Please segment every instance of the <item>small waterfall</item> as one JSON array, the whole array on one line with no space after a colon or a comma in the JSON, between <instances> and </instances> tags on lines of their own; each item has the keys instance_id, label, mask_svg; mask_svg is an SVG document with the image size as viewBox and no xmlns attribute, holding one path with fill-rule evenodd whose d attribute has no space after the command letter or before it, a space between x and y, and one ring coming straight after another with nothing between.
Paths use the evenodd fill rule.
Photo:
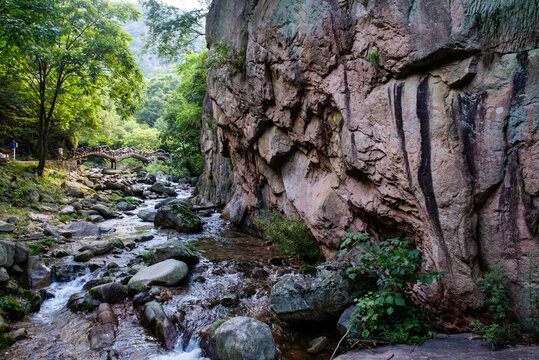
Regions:
<instances>
[{"instance_id":1,"label":"small waterfall","mask_svg":"<svg viewBox=\"0 0 539 360\"><path fill-rule=\"evenodd\" d=\"M61 310L65 309L67 302L72 295L83 290L82 289L84 284L96 276L91 274L89 269L87 269L86 274L71 281L66 283L58 282L54 282L46 289L48 293L54 295L54 297L43 302L39 312L34 315L34 319L45 322L57 315Z\"/></svg>"}]
</instances>

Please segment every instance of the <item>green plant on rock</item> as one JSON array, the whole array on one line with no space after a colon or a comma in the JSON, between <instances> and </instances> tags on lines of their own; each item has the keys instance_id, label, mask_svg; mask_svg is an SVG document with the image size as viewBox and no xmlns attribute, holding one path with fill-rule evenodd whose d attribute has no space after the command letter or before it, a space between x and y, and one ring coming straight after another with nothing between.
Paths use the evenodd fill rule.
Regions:
<instances>
[{"instance_id":1,"label":"green plant on rock","mask_svg":"<svg viewBox=\"0 0 539 360\"><path fill-rule=\"evenodd\" d=\"M376 49L372 51L365 57L365 60L374 65L377 66L379 65L379 51L380 50Z\"/></svg>"},{"instance_id":2,"label":"green plant on rock","mask_svg":"<svg viewBox=\"0 0 539 360\"><path fill-rule=\"evenodd\" d=\"M264 238L276 244L277 248L282 255L291 255L296 256L304 262L310 264L316 264L321 262L323 258L314 238L309 230L303 220L298 217L293 217L287 218L282 214L278 212L269 212L266 216L262 216L254 219L254 224L262 231Z\"/></svg>"},{"instance_id":3,"label":"green plant on rock","mask_svg":"<svg viewBox=\"0 0 539 360\"><path fill-rule=\"evenodd\" d=\"M70 214L64 214L59 216L58 220L63 223L66 223L75 220L79 219L82 217L77 213L74 213Z\"/></svg>"},{"instance_id":4,"label":"green plant on rock","mask_svg":"<svg viewBox=\"0 0 539 360\"><path fill-rule=\"evenodd\" d=\"M369 242L369 237L367 233L358 234L350 230L347 237L341 241L341 249L336 255L352 260L355 265L345 270L344 274L353 279L359 276L375 276L378 280L375 288L360 289L355 301L356 307L352 315L348 335L349 344L355 345L365 340L398 343L418 343L432 336L432 313L419 308L412 299L412 286L430 283L446 273L423 270L421 265L427 261L422 259L420 251L412 248L410 242L406 239L402 240L398 238L390 239L374 243Z\"/></svg>"},{"instance_id":5,"label":"green plant on rock","mask_svg":"<svg viewBox=\"0 0 539 360\"><path fill-rule=\"evenodd\" d=\"M533 253L530 252L527 256L527 268L524 274L524 278L522 282L523 289L521 293L522 303L526 313L526 326L535 332L539 332L539 264L534 260Z\"/></svg>"},{"instance_id":6,"label":"green plant on rock","mask_svg":"<svg viewBox=\"0 0 539 360\"><path fill-rule=\"evenodd\" d=\"M43 240L34 242L27 244L31 251L29 255L36 256L42 255L46 247L50 247L54 245L54 241L50 239L43 239Z\"/></svg>"},{"instance_id":7,"label":"green plant on rock","mask_svg":"<svg viewBox=\"0 0 539 360\"><path fill-rule=\"evenodd\" d=\"M25 310L23 306L12 297L10 296L4 296L0 298L0 312L4 313L9 319L14 320L22 318L25 314Z\"/></svg>"},{"instance_id":8,"label":"green plant on rock","mask_svg":"<svg viewBox=\"0 0 539 360\"><path fill-rule=\"evenodd\" d=\"M14 341L12 337L7 333L0 333L0 349L6 348L7 347L11 345Z\"/></svg>"},{"instance_id":9,"label":"green plant on rock","mask_svg":"<svg viewBox=\"0 0 539 360\"><path fill-rule=\"evenodd\" d=\"M238 72L244 72L247 65L245 53L240 51L240 50L221 41L220 41L213 44L208 58L207 65L208 70L214 71L224 67L229 67L232 76Z\"/></svg>"},{"instance_id":10,"label":"green plant on rock","mask_svg":"<svg viewBox=\"0 0 539 360\"><path fill-rule=\"evenodd\" d=\"M491 324L486 324L480 321L474 321L470 323L473 330L480 334L491 344L493 348L513 343L519 335L520 331L520 326L510 320L512 305L504 281L506 277L505 271L500 260L499 260L492 271L485 274L484 278L479 278L477 282L482 298L482 304L487 307L489 313L492 319Z\"/></svg>"},{"instance_id":11,"label":"green plant on rock","mask_svg":"<svg viewBox=\"0 0 539 360\"><path fill-rule=\"evenodd\" d=\"M154 255L156 250L152 248L142 253L142 257L146 263L147 262L148 262L150 258Z\"/></svg>"}]
</instances>

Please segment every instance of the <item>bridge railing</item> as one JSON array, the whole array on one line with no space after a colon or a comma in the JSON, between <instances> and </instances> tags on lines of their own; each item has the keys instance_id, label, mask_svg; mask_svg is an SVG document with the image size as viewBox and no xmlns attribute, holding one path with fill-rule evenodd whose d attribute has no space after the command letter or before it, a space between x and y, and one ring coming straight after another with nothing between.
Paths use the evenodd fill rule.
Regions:
<instances>
[{"instance_id":1,"label":"bridge railing","mask_svg":"<svg viewBox=\"0 0 539 360\"><path fill-rule=\"evenodd\" d=\"M166 159L170 158L170 155L162 149L154 150L140 150L134 147L124 147L117 149L112 149L106 145L97 145L93 146L87 146L78 148L70 152L65 159L82 159L92 155L104 157L114 161L119 161L125 158L131 157L135 157L145 161L149 161L156 158L162 159Z\"/></svg>"}]
</instances>

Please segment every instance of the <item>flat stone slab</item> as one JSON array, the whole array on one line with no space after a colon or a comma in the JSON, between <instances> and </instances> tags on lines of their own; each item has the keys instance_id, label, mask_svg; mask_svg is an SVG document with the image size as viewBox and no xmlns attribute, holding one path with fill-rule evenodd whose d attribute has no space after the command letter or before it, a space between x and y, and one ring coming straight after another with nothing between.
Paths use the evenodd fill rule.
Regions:
<instances>
[{"instance_id":1,"label":"flat stone slab","mask_svg":"<svg viewBox=\"0 0 539 360\"><path fill-rule=\"evenodd\" d=\"M463 334L451 335L444 339L436 339L428 340L419 345L391 345L379 347L372 350L364 350L352 351L339 356L334 360L385 360L389 359L396 360L437 360L458 359L481 360L537 360L539 357L539 346L517 346L493 351L488 343L481 339L470 340L474 335L467 333Z\"/></svg>"}]
</instances>

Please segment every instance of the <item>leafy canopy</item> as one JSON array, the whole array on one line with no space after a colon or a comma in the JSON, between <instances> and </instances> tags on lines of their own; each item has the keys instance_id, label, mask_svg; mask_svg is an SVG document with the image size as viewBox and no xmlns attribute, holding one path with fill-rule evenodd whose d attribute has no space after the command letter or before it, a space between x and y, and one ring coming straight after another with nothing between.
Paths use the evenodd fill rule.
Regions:
<instances>
[{"instance_id":1,"label":"leafy canopy","mask_svg":"<svg viewBox=\"0 0 539 360\"><path fill-rule=\"evenodd\" d=\"M0 60L2 66L16 76L31 100L30 105L38 122L40 163L38 169L42 174L48 150L48 143L51 130L69 128L72 123L96 124L96 113L104 107L103 99L110 99L121 118L127 118L137 109L142 85L142 76L132 56L129 46L130 37L123 30L121 23L139 18L140 14L131 3L103 0L25 0L21 2L7 0L0 8L1 16L9 20L0 27L0 43L9 45L10 51L1 53ZM32 24L27 31L23 28L25 24Z\"/></svg>"},{"instance_id":2,"label":"leafy canopy","mask_svg":"<svg viewBox=\"0 0 539 360\"><path fill-rule=\"evenodd\" d=\"M175 162L184 175L200 175L203 167L203 156L200 149L200 139L202 108L206 90L206 72L207 50L186 53L183 61L177 65L176 70L179 77L178 87L170 93L161 117L155 123L160 132L160 136L169 151L176 158Z\"/></svg>"},{"instance_id":3,"label":"leafy canopy","mask_svg":"<svg viewBox=\"0 0 539 360\"><path fill-rule=\"evenodd\" d=\"M157 0L142 0L140 1L146 12L146 24L149 29L147 43L146 47L165 59L171 61L175 60L181 57L186 50L194 50L194 46L200 38L204 36L204 22L208 9L207 3L201 2L203 4L202 8L189 11L183 11L173 6L167 5Z\"/></svg>"}]
</instances>

